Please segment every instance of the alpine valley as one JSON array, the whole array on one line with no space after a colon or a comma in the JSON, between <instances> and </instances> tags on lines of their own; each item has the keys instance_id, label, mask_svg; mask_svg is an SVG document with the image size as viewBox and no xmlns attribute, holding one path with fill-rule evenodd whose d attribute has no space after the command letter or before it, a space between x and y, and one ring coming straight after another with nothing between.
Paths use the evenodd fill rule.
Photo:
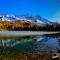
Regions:
<instances>
[{"instance_id":1,"label":"alpine valley","mask_svg":"<svg viewBox=\"0 0 60 60\"><path fill-rule=\"evenodd\" d=\"M60 24L55 22L52 22L48 20L43 18L39 15L34 15L36 16L28 14L24 15L19 15L5 14L0 14L0 31L60 31Z\"/></svg>"}]
</instances>

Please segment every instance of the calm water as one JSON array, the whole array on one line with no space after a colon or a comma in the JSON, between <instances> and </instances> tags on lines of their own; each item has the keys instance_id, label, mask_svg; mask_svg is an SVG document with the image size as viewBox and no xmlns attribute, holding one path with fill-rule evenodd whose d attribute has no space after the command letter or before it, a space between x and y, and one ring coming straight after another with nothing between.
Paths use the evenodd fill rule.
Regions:
<instances>
[{"instance_id":1,"label":"calm water","mask_svg":"<svg viewBox=\"0 0 60 60\"><path fill-rule=\"evenodd\" d=\"M5 60L36 60L34 59L40 60L38 59L44 60L42 59L46 57L46 56L50 58L49 56L52 56L55 52L56 54L59 48L60 50L60 35L57 34L53 35L55 34L51 35L45 35L31 36L17 37L0 37L0 59ZM53 53L50 52L53 51Z\"/></svg>"}]
</instances>

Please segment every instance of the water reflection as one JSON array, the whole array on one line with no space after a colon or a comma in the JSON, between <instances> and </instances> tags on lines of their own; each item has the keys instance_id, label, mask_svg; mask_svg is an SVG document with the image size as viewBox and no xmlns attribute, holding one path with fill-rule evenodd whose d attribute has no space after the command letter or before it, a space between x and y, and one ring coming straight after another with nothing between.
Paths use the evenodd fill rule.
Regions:
<instances>
[{"instance_id":1,"label":"water reflection","mask_svg":"<svg viewBox=\"0 0 60 60\"><path fill-rule=\"evenodd\" d=\"M29 43L33 43L33 44L45 39L45 37L39 36L35 36L31 37L27 36L28 37L18 37L14 38L16 37L10 38L8 38L4 39L6 38L2 39L1 37L0 42L0 48L1 46L6 47L13 47L19 44L23 44L22 45L26 43L26 44Z\"/></svg>"},{"instance_id":2,"label":"water reflection","mask_svg":"<svg viewBox=\"0 0 60 60\"><path fill-rule=\"evenodd\" d=\"M40 36L33 36L19 37L15 37L11 38L13 37L6 38L8 37L4 38L1 38L0 41L0 47L7 48L8 48L8 47L12 49L14 47L18 49L22 49L25 50L26 48L32 50L30 49L34 50L32 49L36 49L40 48L41 50L41 48L45 50L49 50L47 51L54 49L54 50L60 47L60 39L51 37L48 37L44 35Z\"/></svg>"},{"instance_id":3,"label":"water reflection","mask_svg":"<svg viewBox=\"0 0 60 60\"><path fill-rule=\"evenodd\" d=\"M0 55L7 55L11 56L8 54L14 55L12 56L18 55L16 56L21 56L17 54L25 53L26 52L31 53L35 52L36 54L36 51L40 53L41 54L42 52L43 55L47 53L50 53L50 51L54 51L54 53L56 53L58 49L59 47L60 49L60 37L53 37L56 35L50 35L52 36L48 35L40 35L36 36L31 36L17 37L0 37ZM42 59L41 58L41 60L42 60Z\"/></svg>"}]
</instances>

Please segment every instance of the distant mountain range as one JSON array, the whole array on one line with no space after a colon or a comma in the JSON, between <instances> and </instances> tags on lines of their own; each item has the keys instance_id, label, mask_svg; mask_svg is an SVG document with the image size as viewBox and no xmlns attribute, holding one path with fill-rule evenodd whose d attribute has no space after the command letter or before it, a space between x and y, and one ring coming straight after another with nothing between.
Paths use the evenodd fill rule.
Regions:
<instances>
[{"instance_id":1,"label":"distant mountain range","mask_svg":"<svg viewBox=\"0 0 60 60\"><path fill-rule=\"evenodd\" d=\"M0 14L0 31L60 31L60 24L55 22L52 22L46 19L45 19L39 15L34 15L36 16L28 14L24 15L19 15L5 14Z\"/></svg>"},{"instance_id":2,"label":"distant mountain range","mask_svg":"<svg viewBox=\"0 0 60 60\"><path fill-rule=\"evenodd\" d=\"M6 14L0 14L0 20L3 21L9 21L13 22L18 20L26 22L33 22L37 24L41 24L39 25L43 24L47 24L46 23L50 24L54 23L48 20L43 18L39 15L34 16L29 14L23 15L18 15Z\"/></svg>"}]
</instances>

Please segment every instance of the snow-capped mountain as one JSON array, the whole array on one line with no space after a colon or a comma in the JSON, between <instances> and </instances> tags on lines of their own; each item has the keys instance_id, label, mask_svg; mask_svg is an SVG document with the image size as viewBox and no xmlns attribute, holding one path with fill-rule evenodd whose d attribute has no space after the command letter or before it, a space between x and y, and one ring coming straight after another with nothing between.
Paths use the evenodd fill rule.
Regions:
<instances>
[{"instance_id":1,"label":"snow-capped mountain","mask_svg":"<svg viewBox=\"0 0 60 60\"><path fill-rule=\"evenodd\" d=\"M23 15L17 16L19 15L15 15L9 14L11 15L7 14L0 14L0 20L2 21L6 21L4 20L9 21L15 22L13 21L20 20L25 22L30 21L28 22L33 22L39 24L44 24L49 23L49 24L53 23L45 19L38 15L34 16L29 14Z\"/></svg>"},{"instance_id":2,"label":"snow-capped mountain","mask_svg":"<svg viewBox=\"0 0 60 60\"><path fill-rule=\"evenodd\" d=\"M15 21L16 19L15 15L11 15L5 14L0 14L0 20L3 21Z\"/></svg>"}]
</instances>

